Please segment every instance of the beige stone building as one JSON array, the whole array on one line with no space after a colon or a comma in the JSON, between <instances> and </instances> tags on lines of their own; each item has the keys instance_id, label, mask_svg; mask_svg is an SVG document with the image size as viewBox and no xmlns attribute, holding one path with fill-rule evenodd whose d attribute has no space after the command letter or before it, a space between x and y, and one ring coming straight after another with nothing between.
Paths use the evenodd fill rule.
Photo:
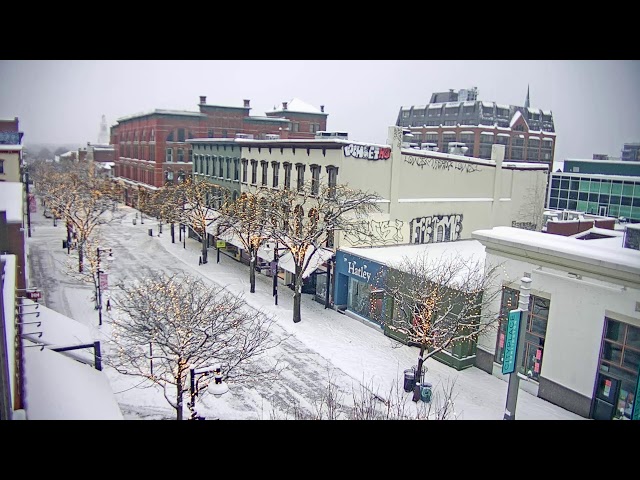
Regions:
<instances>
[{"instance_id":1,"label":"beige stone building","mask_svg":"<svg viewBox=\"0 0 640 480\"><path fill-rule=\"evenodd\" d=\"M538 163L504 162L504 145L493 145L491 160L403 147L401 127L391 126L387 145L369 144L342 139L284 140L214 139L194 139L194 175L200 179L224 184L240 193L262 185L272 188L292 187L311 179L334 184L345 184L353 188L377 193L382 199L379 205L381 212L371 218L371 229L383 237L382 244L391 245L432 243L470 239L472 231L497 226L526 226L540 231L541 225L535 225L533 212L543 209L548 165ZM358 238L346 235L336 238L335 246L372 246L369 238Z\"/></svg>"}]
</instances>

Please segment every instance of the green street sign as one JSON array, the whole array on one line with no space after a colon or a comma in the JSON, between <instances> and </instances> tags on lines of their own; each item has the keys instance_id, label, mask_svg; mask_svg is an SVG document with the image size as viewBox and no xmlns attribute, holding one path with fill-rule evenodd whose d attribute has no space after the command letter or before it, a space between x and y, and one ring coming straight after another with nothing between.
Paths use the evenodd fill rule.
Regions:
<instances>
[{"instance_id":1,"label":"green street sign","mask_svg":"<svg viewBox=\"0 0 640 480\"><path fill-rule=\"evenodd\" d=\"M640 420L640 368L638 374L638 379L636 387L636 392L634 398L634 403L632 413L632 417L631 415L632 420Z\"/></svg>"},{"instance_id":2,"label":"green street sign","mask_svg":"<svg viewBox=\"0 0 640 480\"><path fill-rule=\"evenodd\" d=\"M226 242L222 240L217 240L216 245L217 248L225 248L226 246Z\"/></svg>"},{"instance_id":3,"label":"green street sign","mask_svg":"<svg viewBox=\"0 0 640 480\"><path fill-rule=\"evenodd\" d=\"M502 370L502 374L511 374L515 369L519 329L522 311L521 309L516 309L509 312L507 329L504 348L504 352Z\"/></svg>"}]
</instances>

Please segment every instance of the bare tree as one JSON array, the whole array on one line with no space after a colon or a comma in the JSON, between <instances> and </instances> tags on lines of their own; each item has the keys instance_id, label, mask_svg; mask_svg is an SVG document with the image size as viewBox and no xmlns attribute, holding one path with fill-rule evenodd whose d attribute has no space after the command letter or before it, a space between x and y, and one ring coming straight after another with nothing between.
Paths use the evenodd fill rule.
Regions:
<instances>
[{"instance_id":1,"label":"bare tree","mask_svg":"<svg viewBox=\"0 0 640 480\"><path fill-rule=\"evenodd\" d=\"M179 196L177 191L171 184L159 189L152 194L148 200L147 204L151 215L156 216L161 226L163 222L169 224L171 233L172 243L175 243L175 224L180 222L182 218L182 200Z\"/></svg>"},{"instance_id":2,"label":"bare tree","mask_svg":"<svg viewBox=\"0 0 640 480\"><path fill-rule=\"evenodd\" d=\"M304 272L314 259L322 246L333 247L336 232L350 233L360 230L367 225L370 214L380 211L376 202L381 198L376 194L350 188L346 185L329 186L311 181L307 183L299 189L282 189L278 190L260 189L256 195L259 215L267 218L261 223L262 237L275 241L286 252L290 252L295 266L294 279L294 297L293 322L301 322L301 300Z\"/></svg>"},{"instance_id":3,"label":"bare tree","mask_svg":"<svg viewBox=\"0 0 640 480\"><path fill-rule=\"evenodd\" d=\"M83 262L86 251L86 243L97 227L121 219L123 215L113 211L114 202L118 200L120 195L119 187L109 180L95 175L95 168L93 163L84 163L62 166L56 169L49 168L45 171L39 171L37 175L39 183L38 191L43 197L56 218L62 218L68 227L68 241L72 230L77 240L78 264L78 272L83 273Z\"/></svg>"},{"instance_id":4,"label":"bare tree","mask_svg":"<svg viewBox=\"0 0 640 480\"><path fill-rule=\"evenodd\" d=\"M277 361L272 362L262 355L282 342L271 335L272 318L249 307L244 300L216 286L210 287L197 278L187 275L169 277L161 272L155 272L151 277L127 286L121 284L117 293L112 295L112 306L118 310L114 316L112 340L116 351L108 357L107 363L121 373L143 377L162 387L165 398L174 409L178 420L183 419L183 400L189 375L190 368L198 368L217 363L224 365L224 380L231 384L260 380L267 381L276 377L281 369Z\"/></svg>"},{"instance_id":5,"label":"bare tree","mask_svg":"<svg viewBox=\"0 0 640 480\"><path fill-rule=\"evenodd\" d=\"M268 207L265 198L250 192L244 192L233 202L225 202L219 210L215 223L216 236L225 238L231 236L240 242L249 255L249 270L250 292L255 294L255 274L258 249L262 243L272 235L271 229L268 229Z\"/></svg>"},{"instance_id":6,"label":"bare tree","mask_svg":"<svg viewBox=\"0 0 640 480\"><path fill-rule=\"evenodd\" d=\"M484 261L473 256L467 257L458 253L446 254L438 256L423 253L413 258L405 257L402 261L383 270L378 281L379 286L392 301L387 303L386 311L379 314L379 321L397 335L403 336L409 345L415 345L420 348L416 376L422 375L424 361L440 352L461 344L475 342L480 334L497 327L498 317L490 308L500 290L494 287L497 278L496 267L485 267ZM420 395L417 384L413 399Z\"/></svg>"},{"instance_id":7,"label":"bare tree","mask_svg":"<svg viewBox=\"0 0 640 480\"><path fill-rule=\"evenodd\" d=\"M518 211L518 221L512 221L512 227L535 231L541 231L544 223L545 188L540 185L540 179L536 178L536 184L528 188L524 193L522 199L522 203Z\"/></svg>"}]
</instances>

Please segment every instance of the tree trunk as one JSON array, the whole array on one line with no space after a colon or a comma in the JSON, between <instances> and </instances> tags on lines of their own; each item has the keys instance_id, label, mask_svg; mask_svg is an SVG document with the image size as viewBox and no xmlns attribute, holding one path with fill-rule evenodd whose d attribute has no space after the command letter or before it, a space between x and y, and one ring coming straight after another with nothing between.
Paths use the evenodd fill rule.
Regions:
<instances>
[{"instance_id":1,"label":"tree trunk","mask_svg":"<svg viewBox=\"0 0 640 480\"><path fill-rule=\"evenodd\" d=\"M207 264L207 256L208 252L207 245L207 240L206 233L205 233L202 238L202 260L203 264Z\"/></svg>"},{"instance_id":2,"label":"tree trunk","mask_svg":"<svg viewBox=\"0 0 640 480\"><path fill-rule=\"evenodd\" d=\"M302 268L296 264L295 267L294 293L293 318L293 322L297 323L301 321L301 299L303 279L302 276Z\"/></svg>"},{"instance_id":3,"label":"tree trunk","mask_svg":"<svg viewBox=\"0 0 640 480\"><path fill-rule=\"evenodd\" d=\"M420 354L418 358L418 361L415 382L413 396L412 401L417 402L420 398L420 390L422 379L422 372L424 360L425 345L421 343L420 348Z\"/></svg>"},{"instance_id":4,"label":"tree trunk","mask_svg":"<svg viewBox=\"0 0 640 480\"><path fill-rule=\"evenodd\" d=\"M83 256L84 242L80 243L80 241L77 246L78 250L79 274L83 272Z\"/></svg>"},{"instance_id":5,"label":"tree trunk","mask_svg":"<svg viewBox=\"0 0 640 480\"><path fill-rule=\"evenodd\" d=\"M176 386L177 388L177 409L176 407L177 420L182 420L183 418L183 396L182 383L179 379Z\"/></svg>"},{"instance_id":6,"label":"tree trunk","mask_svg":"<svg viewBox=\"0 0 640 480\"><path fill-rule=\"evenodd\" d=\"M252 248L250 251L250 293L255 293L255 273L256 257L256 253Z\"/></svg>"}]
</instances>

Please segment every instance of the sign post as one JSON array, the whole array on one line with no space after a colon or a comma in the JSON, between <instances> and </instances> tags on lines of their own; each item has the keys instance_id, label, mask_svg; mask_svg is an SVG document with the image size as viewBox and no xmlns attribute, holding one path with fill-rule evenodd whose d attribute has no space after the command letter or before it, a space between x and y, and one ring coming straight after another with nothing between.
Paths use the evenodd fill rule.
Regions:
<instances>
[{"instance_id":1,"label":"sign post","mask_svg":"<svg viewBox=\"0 0 640 480\"><path fill-rule=\"evenodd\" d=\"M519 386L519 377L518 369L523 364L524 350L524 339L528 317L528 313L531 284L531 277L525 276L521 278L518 308L509 312L508 325L503 364L503 372L509 372L509 379L505 412L503 418L505 420L515 420L516 416L516 409Z\"/></svg>"}]
</instances>

